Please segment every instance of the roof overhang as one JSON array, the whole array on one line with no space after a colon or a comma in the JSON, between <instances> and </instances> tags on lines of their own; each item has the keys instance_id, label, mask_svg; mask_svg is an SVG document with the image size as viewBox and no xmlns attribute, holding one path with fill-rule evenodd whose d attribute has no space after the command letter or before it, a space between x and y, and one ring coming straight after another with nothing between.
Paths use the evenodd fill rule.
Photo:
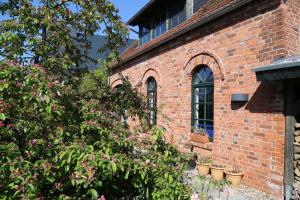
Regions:
<instances>
[{"instance_id":1,"label":"roof overhang","mask_svg":"<svg viewBox=\"0 0 300 200\"><path fill-rule=\"evenodd\" d=\"M269 81L282 80L300 78L300 56L296 57L294 57L290 58L282 59L273 63L273 64L266 66L254 69L252 71L256 73L257 80L260 81Z\"/></svg>"}]
</instances>

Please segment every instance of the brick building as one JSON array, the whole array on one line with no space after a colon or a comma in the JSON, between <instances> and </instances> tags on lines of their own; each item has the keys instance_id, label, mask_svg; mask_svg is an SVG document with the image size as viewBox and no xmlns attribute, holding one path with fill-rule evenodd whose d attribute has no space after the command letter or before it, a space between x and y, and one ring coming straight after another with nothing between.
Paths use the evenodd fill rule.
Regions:
<instances>
[{"instance_id":1,"label":"brick building","mask_svg":"<svg viewBox=\"0 0 300 200\"><path fill-rule=\"evenodd\" d=\"M245 173L243 183L247 185L269 193L280 199L289 198L294 180L294 147L294 126L299 115L296 111L299 106L299 96L296 91L300 81L299 64L297 57L288 58L300 54L300 0L171 0L152 0L127 23L133 26L138 25L140 29L140 40L134 43L122 54L120 63L112 67L111 85L114 87L121 83L119 73L128 76L133 85L140 87L141 92L149 97L149 108L151 112L151 123L166 129L168 141L175 143L182 152L196 151L200 156L209 155L217 162L230 167L235 161ZM206 129L210 138L210 143L199 143L191 141L191 135L195 126Z\"/></svg>"}]
</instances>

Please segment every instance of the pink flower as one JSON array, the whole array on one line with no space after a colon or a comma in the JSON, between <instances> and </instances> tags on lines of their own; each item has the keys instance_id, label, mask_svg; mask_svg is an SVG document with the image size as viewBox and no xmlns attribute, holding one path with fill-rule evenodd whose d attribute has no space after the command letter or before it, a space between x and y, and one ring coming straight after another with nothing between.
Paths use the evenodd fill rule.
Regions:
<instances>
[{"instance_id":1,"label":"pink flower","mask_svg":"<svg viewBox=\"0 0 300 200\"><path fill-rule=\"evenodd\" d=\"M0 127L4 127L5 126L3 122L1 120L0 122Z\"/></svg>"},{"instance_id":2,"label":"pink flower","mask_svg":"<svg viewBox=\"0 0 300 200\"><path fill-rule=\"evenodd\" d=\"M191 200L200 200L200 197L198 193L194 193L191 197Z\"/></svg>"},{"instance_id":3,"label":"pink flower","mask_svg":"<svg viewBox=\"0 0 300 200\"><path fill-rule=\"evenodd\" d=\"M106 199L104 195L100 195L102 196L97 200L106 200Z\"/></svg>"},{"instance_id":4,"label":"pink flower","mask_svg":"<svg viewBox=\"0 0 300 200\"><path fill-rule=\"evenodd\" d=\"M8 124L7 127L12 128L10 127L14 127L14 124Z\"/></svg>"},{"instance_id":5,"label":"pink flower","mask_svg":"<svg viewBox=\"0 0 300 200\"><path fill-rule=\"evenodd\" d=\"M87 124L91 126L92 124L93 126L94 122L90 120L86 122L88 123Z\"/></svg>"},{"instance_id":6,"label":"pink flower","mask_svg":"<svg viewBox=\"0 0 300 200\"><path fill-rule=\"evenodd\" d=\"M31 142L31 143L33 146L37 145L37 141L39 141L37 139L33 139Z\"/></svg>"}]
</instances>

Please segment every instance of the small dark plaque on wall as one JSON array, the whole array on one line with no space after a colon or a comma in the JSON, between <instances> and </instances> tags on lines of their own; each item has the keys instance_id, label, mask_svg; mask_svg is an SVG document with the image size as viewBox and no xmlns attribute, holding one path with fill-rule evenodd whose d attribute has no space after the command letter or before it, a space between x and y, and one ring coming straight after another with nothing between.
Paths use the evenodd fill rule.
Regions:
<instances>
[{"instance_id":1,"label":"small dark plaque on wall","mask_svg":"<svg viewBox=\"0 0 300 200\"><path fill-rule=\"evenodd\" d=\"M248 94L236 93L237 94L232 94L232 99L231 97L232 102L248 102L249 100L249 96Z\"/></svg>"}]
</instances>

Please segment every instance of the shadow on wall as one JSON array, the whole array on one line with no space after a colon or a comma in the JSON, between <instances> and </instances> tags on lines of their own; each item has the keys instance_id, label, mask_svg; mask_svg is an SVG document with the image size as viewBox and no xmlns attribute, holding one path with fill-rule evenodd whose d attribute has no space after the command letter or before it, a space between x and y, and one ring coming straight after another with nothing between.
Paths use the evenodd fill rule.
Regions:
<instances>
[{"instance_id":1,"label":"shadow on wall","mask_svg":"<svg viewBox=\"0 0 300 200\"><path fill-rule=\"evenodd\" d=\"M236 110L240 109L245 106L245 109L250 111L252 113L282 113L284 108L284 99L283 82L262 82L248 102L232 102L231 104L231 108L232 110Z\"/></svg>"},{"instance_id":2,"label":"shadow on wall","mask_svg":"<svg viewBox=\"0 0 300 200\"><path fill-rule=\"evenodd\" d=\"M249 101L245 108L245 109L250 111L252 113L283 113L284 109L284 97L283 84L282 80L277 82L262 82L257 89Z\"/></svg>"}]
</instances>

